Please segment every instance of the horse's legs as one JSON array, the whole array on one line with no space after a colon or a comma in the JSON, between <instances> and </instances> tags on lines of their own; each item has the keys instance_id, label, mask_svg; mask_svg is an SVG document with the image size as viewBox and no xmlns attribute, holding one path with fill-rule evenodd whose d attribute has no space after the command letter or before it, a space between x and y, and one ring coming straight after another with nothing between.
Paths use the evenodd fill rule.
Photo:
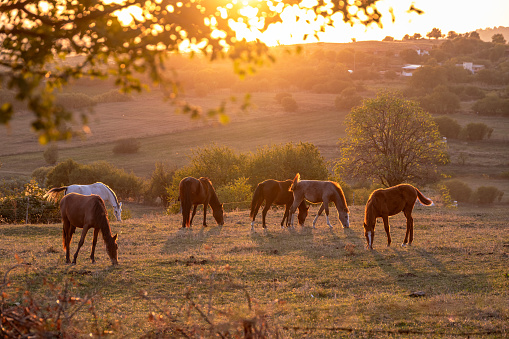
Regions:
<instances>
[{"instance_id":1,"label":"horse's legs","mask_svg":"<svg viewBox=\"0 0 509 339\"><path fill-rule=\"evenodd\" d=\"M65 217L63 220L63 237L64 245L66 252L66 263L70 263L70 245L75 228L71 225L69 220Z\"/></svg>"},{"instance_id":2,"label":"horse's legs","mask_svg":"<svg viewBox=\"0 0 509 339\"><path fill-rule=\"evenodd\" d=\"M285 222L286 219L286 227L288 227L290 223L289 216L289 211L291 207L291 205L290 204L286 204L285 207L285 209L282 221L281 222L281 228L284 228Z\"/></svg>"},{"instance_id":3,"label":"horse's legs","mask_svg":"<svg viewBox=\"0 0 509 339\"><path fill-rule=\"evenodd\" d=\"M196 203L193 208L193 210L189 224L189 228L190 226L191 228L192 222L196 213L197 207Z\"/></svg>"},{"instance_id":4,"label":"horse's legs","mask_svg":"<svg viewBox=\"0 0 509 339\"><path fill-rule=\"evenodd\" d=\"M260 208L262 203L263 203L263 199L260 199L254 203L254 206L252 215L251 230L254 231L254 225L255 219Z\"/></svg>"},{"instance_id":5,"label":"horse's legs","mask_svg":"<svg viewBox=\"0 0 509 339\"><path fill-rule=\"evenodd\" d=\"M206 221L206 216L209 203L208 199L203 205L203 212L204 216L203 221L203 226L205 227L207 226Z\"/></svg>"},{"instance_id":6,"label":"horse's legs","mask_svg":"<svg viewBox=\"0 0 509 339\"><path fill-rule=\"evenodd\" d=\"M297 209L297 207L301 204L304 199L304 195L297 197L294 191L294 200L289 212L289 216L291 216L291 228L294 228L294 223L295 213Z\"/></svg>"},{"instance_id":7,"label":"horse's legs","mask_svg":"<svg viewBox=\"0 0 509 339\"><path fill-rule=\"evenodd\" d=\"M319 217L324 210L324 204L322 203L318 212L314 219L312 224L312 228L314 229L316 228L315 225Z\"/></svg>"},{"instance_id":8,"label":"horse's legs","mask_svg":"<svg viewBox=\"0 0 509 339\"><path fill-rule=\"evenodd\" d=\"M86 234L88 231L89 227L88 225L84 225L80 240L78 244L78 246L76 252L75 252L72 264L76 264L77 257L80 249L84 242L86 235Z\"/></svg>"},{"instance_id":9,"label":"horse's legs","mask_svg":"<svg viewBox=\"0 0 509 339\"><path fill-rule=\"evenodd\" d=\"M325 199L324 199L320 208L319 214L315 217L314 224L321 213L320 211L326 210L325 211L326 215L326 219L327 225L331 228L333 227L330 222L329 217L329 202Z\"/></svg>"},{"instance_id":10,"label":"horse's legs","mask_svg":"<svg viewBox=\"0 0 509 339\"><path fill-rule=\"evenodd\" d=\"M412 212L411 208L410 210L404 210L404 214L407 219L407 225L405 238L403 243L402 246L410 245L412 245L411 244L413 240L413 218L411 214Z\"/></svg>"},{"instance_id":11,"label":"horse's legs","mask_svg":"<svg viewBox=\"0 0 509 339\"><path fill-rule=\"evenodd\" d=\"M99 228L94 228L94 232L93 239L92 248L90 258L93 264L94 262L95 264L95 260L94 256L96 244L97 242L98 234L100 230Z\"/></svg>"},{"instance_id":12,"label":"horse's legs","mask_svg":"<svg viewBox=\"0 0 509 339\"><path fill-rule=\"evenodd\" d=\"M275 199L266 199L265 201L265 205L263 210L262 211L262 226L264 229L267 228L266 223L266 217L267 213L271 206L274 200ZM282 226L283 228L283 225Z\"/></svg>"},{"instance_id":13,"label":"horse's legs","mask_svg":"<svg viewBox=\"0 0 509 339\"><path fill-rule=\"evenodd\" d=\"M382 218L384 225L385 231L387 235L387 246L389 247L391 243L392 239L391 238L390 232L390 228L388 216L382 216Z\"/></svg>"}]
</instances>

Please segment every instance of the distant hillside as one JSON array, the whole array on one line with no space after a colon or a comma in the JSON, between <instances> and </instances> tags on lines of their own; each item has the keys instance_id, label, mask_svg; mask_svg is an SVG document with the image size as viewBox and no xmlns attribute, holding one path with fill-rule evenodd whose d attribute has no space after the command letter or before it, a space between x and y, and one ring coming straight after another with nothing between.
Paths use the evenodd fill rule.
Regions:
<instances>
[{"instance_id":1,"label":"distant hillside","mask_svg":"<svg viewBox=\"0 0 509 339\"><path fill-rule=\"evenodd\" d=\"M498 27L482 29L479 29L475 30L479 33L481 40L491 42L492 38L493 35L496 34L501 33L508 42L509 40L509 27L506 27L500 26Z\"/></svg>"}]
</instances>

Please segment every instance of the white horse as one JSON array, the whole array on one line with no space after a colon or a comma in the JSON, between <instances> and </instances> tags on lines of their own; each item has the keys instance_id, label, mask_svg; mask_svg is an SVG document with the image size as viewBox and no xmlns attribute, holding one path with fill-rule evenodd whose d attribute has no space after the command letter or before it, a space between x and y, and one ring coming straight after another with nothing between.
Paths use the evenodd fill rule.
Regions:
<instances>
[{"instance_id":1,"label":"white horse","mask_svg":"<svg viewBox=\"0 0 509 339\"><path fill-rule=\"evenodd\" d=\"M108 201L112 206L114 210L114 214L117 220L117 221L121 221L121 211L122 203L118 201L117 197L111 188L101 182L97 182L89 185L72 185L54 188L48 191L43 197L50 201L56 201L58 196L60 192L64 191L64 195L72 192L77 193L84 195L93 195L91 194L99 195L105 202Z\"/></svg>"}]
</instances>

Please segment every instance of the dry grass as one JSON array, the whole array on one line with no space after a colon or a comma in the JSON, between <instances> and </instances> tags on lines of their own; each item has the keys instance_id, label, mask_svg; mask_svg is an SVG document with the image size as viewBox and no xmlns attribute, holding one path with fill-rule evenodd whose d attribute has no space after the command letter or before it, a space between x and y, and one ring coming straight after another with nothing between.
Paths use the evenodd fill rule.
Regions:
<instances>
[{"instance_id":1,"label":"dry grass","mask_svg":"<svg viewBox=\"0 0 509 339\"><path fill-rule=\"evenodd\" d=\"M33 266L28 272L11 271L12 287L25 286L42 299L47 293L43 280L59 284L71 277L75 282L71 292L82 298L88 295L96 295L95 308L103 320L99 325L114 332L115 336L136 337L149 333L160 333L170 323L165 317L157 323L148 321L165 310L175 317L182 305L188 305L187 292L202 310L209 310L209 305L226 312L231 310L230 320L262 314L267 315L272 329L283 337L368 337L381 338L405 335L412 337L465 337L472 333L487 333L484 337L504 337L509 333L509 282L507 265L509 240L505 226L507 214L504 208L472 209L450 209L416 206L415 211L415 245L403 249L398 244L404 237L404 216L391 218L393 246L387 249L382 225L378 225L374 251L365 251L362 230L363 206L351 206L351 229L341 229L334 214L334 229L329 230L322 216L315 230L308 227L282 231L278 226L283 210L271 211L268 215L269 231L263 232L258 222L255 234L250 231L248 211L228 212L225 227L195 227L188 230L179 229L180 216L168 216L133 205L134 218L121 223L112 222L113 232L119 232L119 267L112 268L101 239L96 250L97 263L93 266L88 258L91 241L90 233L75 266L64 265L64 252L58 251L61 243L61 225L5 225L0 230L0 267L3 272L16 263L15 255ZM216 324L226 320L214 311L209 314ZM86 323L88 314L84 310L75 318ZM192 321L204 323L202 319L193 311ZM424 292L424 297L410 297L413 292ZM86 335L89 327L84 326L80 335ZM75 251L77 239L73 240L71 251ZM314 206L308 224L317 210Z\"/></svg>"}]
</instances>

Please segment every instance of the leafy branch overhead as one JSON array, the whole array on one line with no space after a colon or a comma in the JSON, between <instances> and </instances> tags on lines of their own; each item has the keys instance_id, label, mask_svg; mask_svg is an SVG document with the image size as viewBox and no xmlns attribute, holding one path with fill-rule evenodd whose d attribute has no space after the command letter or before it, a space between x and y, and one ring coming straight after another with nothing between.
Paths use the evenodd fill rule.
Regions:
<instances>
[{"instance_id":1,"label":"leafy branch overhead","mask_svg":"<svg viewBox=\"0 0 509 339\"><path fill-rule=\"evenodd\" d=\"M168 70L165 62L171 54L185 52L202 53L212 60L219 58L229 58L233 61L236 72L241 76L254 66L273 60L266 45L258 40L249 42L239 36L232 26L264 32L270 25L282 21L281 13L290 6L298 6L314 13L322 31L340 16L344 22L368 25L374 23L380 25L381 14L377 8L377 0L368 0L355 2L318 0L310 5L308 1L285 0L277 1L251 1L221 0L161 0L77 1L49 0L43 1L14 0L0 2L0 85L14 92L16 100L24 101L35 116L32 125L42 144L55 139L70 138L75 132L67 124L75 119L73 113L54 103L53 91L67 85L71 80L83 77L105 78L112 77L119 88L125 92L143 90L142 76L147 76L151 83L166 87L169 98L177 102L178 86L174 73ZM15 113L11 101L0 104L0 123L7 125ZM193 116L202 116L199 108L183 103L184 111ZM75 63L65 62L68 56L80 56ZM81 124L86 127L88 115L82 114ZM225 121L224 112L220 109L217 113L221 121ZM246 7L256 12L256 18L249 15Z\"/></svg>"}]
</instances>

